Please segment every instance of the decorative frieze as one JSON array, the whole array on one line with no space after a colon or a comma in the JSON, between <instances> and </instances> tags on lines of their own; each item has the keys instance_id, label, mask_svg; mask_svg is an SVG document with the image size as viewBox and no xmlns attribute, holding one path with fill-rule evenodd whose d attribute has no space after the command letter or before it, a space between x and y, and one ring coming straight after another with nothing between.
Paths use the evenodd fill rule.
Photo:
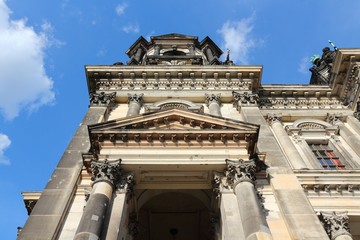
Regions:
<instances>
[{"instance_id":1,"label":"decorative frieze","mask_svg":"<svg viewBox=\"0 0 360 240\"><path fill-rule=\"evenodd\" d=\"M347 109L348 107L344 105L338 98L286 98L288 97L280 98L270 98L260 97L258 101L259 108L264 109Z\"/></svg>"},{"instance_id":2,"label":"decorative frieze","mask_svg":"<svg viewBox=\"0 0 360 240\"><path fill-rule=\"evenodd\" d=\"M108 93L108 94L104 92L99 92L101 93L90 93L90 101L91 105L109 105L114 103L115 101L116 96L116 92Z\"/></svg>"},{"instance_id":3,"label":"decorative frieze","mask_svg":"<svg viewBox=\"0 0 360 240\"><path fill-rule=\"evenodd\" d=\"M311 192L321 193L322 192L328 192L326 193L335 192L342 193L349 192L349 193L360 190L360 185L356 184L347 184L337 183L339 184L334 183L332 184L301 184L302 187L304 191L308 193Z\"/></svg>"},{"instance_id":4,"label":"decorative frieze","mask_svg":"<svg viewBox=\"0 0 360 240\"><path fill-rule=\"evenodd\" d=\"M115 186L116 182L120 179L121 171L120 165L121 163L121 159L112 161L108 161L107 159L103 161L92 160L91 163L91 167L90 167L92 174L91 180L93 181L93 184L100 182L105 181L109 183L113 186Z\"/></svg>"},{"instance_id":5,"label":"decorative frieze","mask_svg":"<svg viewBox=\"0 0 360 240\"><path fill-rule=\"evenodd\" d=\"M352 237L351 233L350 235L349 218L347 214L347 211L343 212L338 212L332 211L334 212L320 212L319 214L319 218L326 232L331 240L335 240L336 238L340 236L345 235Z\"/></svg>"}]
</instances>

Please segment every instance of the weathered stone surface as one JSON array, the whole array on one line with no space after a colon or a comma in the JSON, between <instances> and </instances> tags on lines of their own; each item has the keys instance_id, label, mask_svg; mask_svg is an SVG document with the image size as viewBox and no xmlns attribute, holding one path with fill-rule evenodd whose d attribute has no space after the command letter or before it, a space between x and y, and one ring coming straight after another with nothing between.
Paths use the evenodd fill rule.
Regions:
<instances>
[{"instance_id":1,"label":"weathered stone surface","mask_svg":"<svg viewBox=\"0 0 360 240\"><path fill-rule=\"evenodd\" d=\"M61 215L30 215L26 223L26 224L22 230L20 236L16 239L21 240L49 240L53 239L57 229L59 227L59 223L61 219Z\"/></svg>"},{"instance_id":2,"label":"weathered stone surface","mask_svg":"<svg viewBox=\"0 0 360 240\"><path fill-rule=\"evenodd\" d=\"M42 193L39 200L35 206L31 214L31 216L42 215L62 215L66 208L68 199L71 197L72 193L71 191L65 189L63 190L51 190L45 189Z\"/></svg>"}]
</instances>

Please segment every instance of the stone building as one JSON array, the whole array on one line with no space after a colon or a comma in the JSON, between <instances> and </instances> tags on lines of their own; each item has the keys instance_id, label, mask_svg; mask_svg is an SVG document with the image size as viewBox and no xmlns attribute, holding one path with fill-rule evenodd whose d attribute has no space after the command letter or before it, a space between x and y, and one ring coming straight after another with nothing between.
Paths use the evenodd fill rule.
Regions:
<instances>
[{"instance_id":1,"label":"stone building","mask_svg":"<svg viewBox=\"0 0 360 240\"><path fill-rule=\"evenodd\" d=\"M309 85L266 85L261 83L262 66L235 66L228 55L224 62L219 59L223 51L207 36L201 41L196 37L177 34L154 36L149 42L141 36L127 51L130 60L125 64L118 62L113 65L85 66L90 102L87 113L59 162L47 186L41 193L31 192L23 193L29 217L17 239L87 239L144 240L267 239L340 239L360 239L360 109L359 93L360 49L336 49L324 48L322 56L313 58L312 76Z\"/></svg>"}]
</instances>

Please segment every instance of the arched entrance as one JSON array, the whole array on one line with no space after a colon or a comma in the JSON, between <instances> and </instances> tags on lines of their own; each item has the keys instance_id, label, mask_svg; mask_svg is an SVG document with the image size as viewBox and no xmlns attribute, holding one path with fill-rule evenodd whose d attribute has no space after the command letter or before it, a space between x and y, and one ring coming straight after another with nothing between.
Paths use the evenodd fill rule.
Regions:
<instances>
[{"instance_id":1,"label":"arched entrance","mask_svg":"<svg viewBox=\"0 0 360 240\"><path fill-rule=\"evenodd\" d=\"M136 239L147 240L205 240L210 239L210 218L209 207L192 193L202 190L192 190L187 193L186 191L174 191L168 190L156 195L151 198L140 207L138 218L139 224L139 233Z\"/></svg>"}]
</instances>

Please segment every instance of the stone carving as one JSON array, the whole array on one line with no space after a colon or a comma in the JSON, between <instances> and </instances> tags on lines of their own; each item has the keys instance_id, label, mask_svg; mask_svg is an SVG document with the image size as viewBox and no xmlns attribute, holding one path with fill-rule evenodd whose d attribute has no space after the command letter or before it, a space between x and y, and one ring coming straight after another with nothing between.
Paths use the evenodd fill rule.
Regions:
<instances>
[{"instance_id":1,"label":"stone carving","mask_svg":"<svg viewBox=\"0 0 360 240\"><path fill-rule=\"evenodd\" d=\"M338 113L333 114L327 113L326 122L330 123L330 124L334 125L338 123L339 123L343 122L341 120L342 114Z\"/></svg>"},{"instance_id":2,"label":"stone carving","mask_svg":"<svg viewBox=\"0 0 360 240\"><path fill-rule=\"evenodd\" d=\"M126 201L129 202L132 198L134 194L134 188L135 182L134 175L131 173L127 173L129 174L123 174L120 178L116 185L116 188L121 191L126 191Z\"/></svg>"},{"instance_id":3,"label":"stone carving","mask_svg":"<svg viewBox=\"0 0 360 240\"><path fill-rule=\"evenodd\" d=\"M219 106L221 103L220 98L221 94L209 94L205 93L205 102L208 107L210 107L208 106L212 103L217 103Z\"/></svg>"},{"instance_id":4,"label":"stone carving","mask_svg":"<svg viewBox=\"0 0 360 240\"><path fill-rule=\"evenodd\" d=\"M337 212L333 211L335 212L320 212L319 214L319 218L326 232L331 240L335 240L338 236L345 235L352 237L350 233L349 223L349 219L346 211L344 212Z\"/></svg>"},{"instance_id":5,"label":"stone carving","mask_svg":"<svg viewBox=\"0 0 360 240\"><path fill-rule=\"evenodd\" d=\"M128 103L132 102L136 102L140 104L144 103L143 102L143 95L145 94L140 93L142 94L129 94L128 92Z\"/></svg>"},{"instance_id":6,"label":"stone carving","mask_svg":"<svg viewBox=\"0 0 360 240\"><path fill-rule=\"evenodd\" d=\"M235 101L235 105L242 105L240 106L247 105L256 105L259 100L259 98L258 94L249 94L248 92L240 93L233 91L232 90L232 95Z\"/></svg>"},{"instance_id":7,"label":"stone carving","mask_svg":"<svg viewBox=\"0 0 360 240\"><path fill-rule=\"evenodd\" d=\"M212 189L214 194L217 199L220 198L221 194L220 195L221 190L220 189L220 185L222 182L223 175L218 173L214 173L214 178L212 182Z\"/></svg>"},{"instance_id":8,"label":"stone carving","mask_svg":"<svg viewBox=\"0 0 360 240\"><path fill-rule=\"evenodd\" d=\"M276 122L280 122L280 124L282 120L282 116L279 114L267 114L265 117L266 120L270 126Z\"/></svg>"},{"instance_id":9,"label":"stone carving","mask_svg":"<svg viewBox=\"0 0 360 240\"><path fill-rule=\"evenodd\" d=\"M225 173L226 179L226 183L233 188L237 184L241 182L246 181L250 182L254 184L254 182L256 179L255 175L256 169L256 165L254 160L245 161L241 159L237 161L226 159L226 168Z\"/></svg>"},{"instance_id":10,"label":"stone carving","mask_svg":"<svg viewBox=\"0 0 360 240\"><path fill-rule=\"evenodd\" d=\"M100 92L99 94L97 93L90 93L90 103L93 105L101 105L99 104L105 105L109 105L114 103L115 101L116 96L116 92L114 92L107 94L104 92Z\"/></svg>"},{"instance_id":11,"label":"stone carving","mask_svg":"<svg viewBox=\"0 0 360 240\"><path fill-rule=\"evenodd\" d=\"M298 127L302 129L325 129L325 126L318 123L312 122L304 122L300 124L296 127Z\"/></svg>"},{"instance_id":12,"label":"stone carving","mask_svg":"<svg viewBox=\"0 0 360 240\"><path fill-rule=\"evenodd\" d=\"M104 181L108 182L112 185L115 186L116 182L120 179L121 169L120 170L121 159L113 161L108 161L107 159L104 161L91 160L91 169L92 175L91 179L93 182L93 184Z\"/></svg>"},{"instance_id":13,"label":"stone carving","mask_svg":"<svg viewBox=\"0 0 360 240\"><path fill-rule=\"evenodd\" d=\"M359 79L360 73L360 67L359 63L356 62L351 65L349 74L348 75L344 75L344 79L343 80L345 88L344 89L344 93L342 99L341 99L344 105L346 105L351 108L354 103L355 105L356 101L354 98L359 88L360 83ZM345 77L348 76L347 78Z\"/></svg>"},{"instance_id":14,"label":"stone carving","mask_svg":"<svg viewBox=\"0 0 360 240\"><path fill-rule=\"evenodd\" d=\"M258 100L259 106L262 109L339 109L346 108L348 107L344 106L340 100L335 98L323 98L319 99L315 98L314 99L310 98L261 98Z\"/></svg>"}]
</instances>

